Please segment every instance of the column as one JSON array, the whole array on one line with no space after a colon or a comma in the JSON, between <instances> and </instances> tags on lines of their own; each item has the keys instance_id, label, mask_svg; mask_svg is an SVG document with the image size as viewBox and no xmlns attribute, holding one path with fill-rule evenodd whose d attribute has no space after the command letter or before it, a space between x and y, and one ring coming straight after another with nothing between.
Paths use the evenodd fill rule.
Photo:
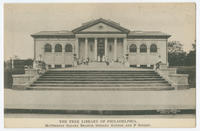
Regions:
<instances>
[{"instance_id":1,"label":"column","mask_svg":"<svg viewBox=\"0 0 200 131\"><path fill-rule=\"evenodd\" d=\"M75 43L75 53L77 58L79 58L79 45L78 38L76 38Z\"/></svg>"},{"instance_id":2,"label":"column","mask_svg":"<svg viewBox=\"0 0 200 131\"><path fill-rule=\"evenodd\" d=\"M125 57L127 53L127 39L125 37L123 40L123 53Z\"/></svg>"},{"instance_id":3,"label":"column","mask_svg":"<svg viewBox=\"0 0 200 131\"><path fill-rule=\"evenodd\" d=\"M107 57L107 38L105 38L105 57Z\"/></svg>"},{"instance_id":4,"label":"column","mask_svg":"<svg viewBox=\"0 0 200 131\"><path fill-rule=\"evenodd\" d=\"M97 38L94 39L94 45L95 43L94 48L94 57L96 62L97 60Z\"/></svg>"},{"instance_id":5,"label":"column","mask_svg":"<svg viewBox=\"0 0 200 131\"><path fill-rule=\"evenodd\" d=\"M114 61L118 60L117 59L117 38L114 38Z\"/></svg>"},{"instance_id":6,"label":"column","mask_svg":"<svg viewBox=\"0 0 200 131\"><path fill-rule=\"evenodd\" d=\"M52 45L52 50L53 60L51 66L53 68L55 68L55 47L56 46Z\"/></svg>"},{"instance_id":7,"label":"column","mask_svg":"<svg viewBox=\"0 0 200 131\"><path fill-rule=\"evenodd\" d=\"M87 59L88 55L88 40L89 39L85 38L85 59Z\"/></svg>"},{"instance_id":8,"label":"column","mask_svg":"<svg viewBox=\"0 0 200 131\"><path fill-rule=\"evenodd\" d=\"M66 44L62 44L62 55L64 64L63 62L61 65L62 66L60 67L65 68L65 45Z\"/></svg>"},{"instance_id":9,"label":"column","mask_svg":"<svg viewBox=\"0 0 200 131\"><path fill-rule=\"evenodd\" d=\"M137 47L137 52L139 55L140 51L140 46L142 45L136 45ZM137 67L140 67L140 64L137 64Z\"/></svg>"}]
</instances>

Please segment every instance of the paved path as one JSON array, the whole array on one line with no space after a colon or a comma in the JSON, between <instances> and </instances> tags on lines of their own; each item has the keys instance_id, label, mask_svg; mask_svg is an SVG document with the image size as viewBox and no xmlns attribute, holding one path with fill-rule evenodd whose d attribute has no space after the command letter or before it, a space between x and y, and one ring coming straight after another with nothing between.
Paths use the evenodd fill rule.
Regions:
<instances>
[{"instance_id":1,"label":"paved path","mask_svg":"<svg viewBox=\"0 0 200 131\"><path fill-rule=\"evenodd\" d=\"M195 109L195 89L182 90L162 91L62 91L48 90L44 91L24 90L17 90L5 89L5 108L14 109L41 109L74 110L143 110L166 109Z\"/></svg>"}]
</instances>

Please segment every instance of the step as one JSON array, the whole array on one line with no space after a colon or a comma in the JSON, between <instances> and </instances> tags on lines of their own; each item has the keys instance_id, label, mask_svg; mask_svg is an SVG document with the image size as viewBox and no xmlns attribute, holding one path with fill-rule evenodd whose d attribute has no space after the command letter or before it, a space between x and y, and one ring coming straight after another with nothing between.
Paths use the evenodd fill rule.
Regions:
<instances>
[{"instance_id":1,"label":"step","mask_svg":"<svg viewBox=\"0 0 200 131\"><path fill-rule=\"evenodd\" d=\"M27 88L30 90L68 90L73 91L74 89L74 91L78 90L79 91L94 90L99 91L99 90L104 91L154 91L169 90L174 90L174 88L170 86L166 86L162 87L158 86L150 87L146 86L148 87L75 87L77 88L71 87L57 87L41 86L32 86Z\"/></svg>"},{"instance_id":2,"label":"step","mask_svg":"<svg viewBox=\"0 0 200 131\"><path fill-rule=\"evenodd\" d=\"M53 81L51 80L56 81L89 81L87 80L92 81L156 81L160 80L161 81L165 79L161 78L109 78L111 77L107 78L103 78L99 79L101 78L97 78L93 77L95 78L80 78L82 79L78 78L80 79L74 78L67 78L69 79L63 78L39 78L38 81Z\"/></svg>"},{"instance_id":3,"label":"step","mask_svg":"<svg viewBox=\"0 0 200 131\"><path fill-rule=\"evenodd\" d=\"M88 76L82 76L76 75L78 76L42 76L39 78L81 78L79 79L84 78L163 78L159 76L150 76L152 77L146 76L123 76L123 77L119 75L111 76L106 75L104 76L92 76L94 75Z\"/></svg>"},{"instance_id":4,"label":"step","mask_svg":"<svg viewBox=\"0 0 200 131\"><path fill-rule=\"evenodd\" d=\"M125 73L157 73L154 71L110 71L112 70L108 71L103 70L99 71L94 71L90 70L86 71L77 71L79 70L75 71L71 70L69 71L49 71L46 73L122 73L120 72Z\"/></svg>"},{"instance_id":5,"label":"step","mask_svg":"<svg viewBox=\"0 0 200 131\"><path fill-rule=\"evenodd\" d=\"M47 72L156 72L153 70L75 70L71 69L73 70L50 70Z\"/></svg>"},{"instance_id":6,"label":"step","mask_svg":"<svg viewBox=\"0 0 200 131\"><path fill-rule=\"evenodd\" d=\"M116 84L118 83L121 84L123 83L128 84L132 84L130 83L135 84L145 84L149 85L152 84L150 85L155 84L168 84L168 82L166 81L37 81L33 83L61 83L65 84L63 83L72 84L95 84L102 83L106 83L110 84L108 83L114 84L112 83Z\"/></svg>"},{"instance_id":7,"label":"step","mask_svg":"<svg viewBox=\"0 0 200 131\"><path fill-rule=\"evenodd\" d=\"M43 75L159 75L156 73L46 73Z\"/></svg>"},{"instance_id":8,"label":"step","mask_svg":"<svg viewBox=\"0 0 200 131\"><path fill-rule=\"evenodd\" d=\"M51 73L53 74L45 74L42 76L92 76L90 75L95 76L106 76L104 75L109 76L107 75L112 76L117 76L115 75L124 76L160 76L157 74L121 74L123 73L119 74L111 74L113 73L105 74L101 73L103 74L89 74L91 73L85 74L69 74L71 73L65 74L57 74Z\"/></svg>"},{"instance_id":9,"label":"step","mask_svg":"<svg viewBox=\"0 0 200 131\"><path fill-rule=\"evenodd\" d=\"M152 71L49 71L45 73L134 73L132 74L136 73L134 74L145 73L152 73L156 74L156 72Z\"/></svg>"},{"instance_id":10,"label":"step","mask_svg":"<svg viewBox=\"0 0 200 131\"><path fill-rule=\"evenodd\" d=\"M54 86L58 87L56 86L63 87L155 87L159 86L161 87L166 86L170 86L171 85L167 84L162 85L164 84L152 85L148 84L150 85L136 84L112 84L114 83L108 84L109 83L103 84L105 83L101 84L70 84L54 83L49 83L51 84L47 83L35 83L31 85L34 86L48 86L52 87L50 86L56 87Z\"/></svg>"}]
</instances>

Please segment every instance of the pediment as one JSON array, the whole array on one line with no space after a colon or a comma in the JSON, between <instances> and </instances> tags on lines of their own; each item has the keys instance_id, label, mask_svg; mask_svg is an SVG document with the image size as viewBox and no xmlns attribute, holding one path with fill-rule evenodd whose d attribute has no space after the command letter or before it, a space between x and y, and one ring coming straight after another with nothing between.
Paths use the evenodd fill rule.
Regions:
<instances>
[{"instance_id":1,"label":"pediment","mask_svg":"<svg viewBox=\"0 0 200 131\"><path fill-rule=\"evenodd\" d=\"M121 31L120 30L113 27L105 24L103 23L99 23L95 25L94 25L82 30L82 31L79 32L123 32Z\"/></svg>"},{"instance_id":2,"label":"pediment","mask_svg":"<svg viewBox=\"0 0 200 131\"><path fill-rule=\"evenodd\" d=\"M73 30L72 31L74 34L79 33L98 33L107 32L122 33L126 33L126 35L129 31L129 30L121 26L120 25L120 24L110 20L106 20L101 18L99 19L90 21L83 24L80 27L76 28Z\"/></svg>"}]
</instances>

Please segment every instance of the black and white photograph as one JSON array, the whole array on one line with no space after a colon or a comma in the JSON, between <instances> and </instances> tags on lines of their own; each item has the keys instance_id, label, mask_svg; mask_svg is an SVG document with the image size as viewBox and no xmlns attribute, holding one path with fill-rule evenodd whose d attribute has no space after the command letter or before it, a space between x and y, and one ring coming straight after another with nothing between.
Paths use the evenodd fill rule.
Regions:
<instances>
[{"instance_id":1,"label":"black and white photograph","mask_svg":"<svg viewBox=\"0 0 200 131\"><path fill-rule=\"evenodd\" d=\"M196 3L189 2L187 3L4 3L3 12L4 10L4 43L4 112L4 127L7 128L150 128L154 127L171 128L194 128L196 125Z\"/></svg>"}]
</instances>

